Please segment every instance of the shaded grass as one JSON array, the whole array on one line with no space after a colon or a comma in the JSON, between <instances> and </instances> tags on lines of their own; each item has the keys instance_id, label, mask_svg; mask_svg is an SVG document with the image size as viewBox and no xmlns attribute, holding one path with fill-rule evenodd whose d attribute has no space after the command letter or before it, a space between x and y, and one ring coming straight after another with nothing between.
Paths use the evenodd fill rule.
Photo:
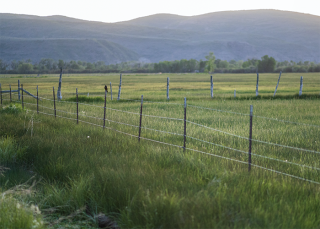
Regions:
<instances>
[{"instance_id":1,"label":"shaded grass","mask_svg":"<svg viewBox=\"0 0 320 229\"><path fill-rule=\"evenodd\" d=\"M92 213L97 214L100 210L115 219L123 228L245 228L316 228L320 221L317 215L320 205L319 186L257 169L248 174L246 165L239 164L221 159L190 152L184 152L179 149L143 141L139 144L136 139L106 130L94 128L86 125L77 125L72 122L40 115L42 121L35 126L34 135L24 134L17 140L21 144L29 145L26 161L45 181L39 189L40 195L35 198L41 209L59 206L57 212L62 215L67 215L85 205L89 205ZM25 130L21 121L24 117L6 115L1 117L5 121L0 124L5 133L17 136L21 130Z\"/></svg>"}]
</instances>

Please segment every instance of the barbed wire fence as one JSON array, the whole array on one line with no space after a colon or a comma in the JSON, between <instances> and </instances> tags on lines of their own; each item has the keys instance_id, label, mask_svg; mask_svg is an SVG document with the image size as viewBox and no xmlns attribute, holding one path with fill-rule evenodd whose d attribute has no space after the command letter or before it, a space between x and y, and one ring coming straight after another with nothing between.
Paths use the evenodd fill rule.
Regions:
<instances>
[{"instance_id":1,"label":"barbed wire fence","mask_svg":"<svg viewBox=\"0 0 320 229\"><path fill-rule=\"evenodd\" d=\"M253 161L257 158L282 163L288 166L294 166L313 171L314 177L319 177L320 168L316 165L312 166L301 163L271 157L251 152L251 148L247 151L216 143L212 141L207 141L203 139L187 135L187 124L195 126L198 128L204 129L233 137L249 142L249 147L251 147L251 142L255 142L273 146L280 147L296 151L319 155L319 151L297 147L255 139L250 136L246 137L235 134L192 121L188 120L186 117L188 107L199 109L203 109L211 111L223 112L235 115L250 117L250 119L255 118L266 119L280 122L313 127L320 128L320 126L309 124L290 121L286 120L253 115L253 113L248 114L197 106L187 104L185 99L185 104L163 102L159 102L138 100L131 100L142 103L136 108L140 108L140 112L134 112L111 108L106 106L106 100L107 96L105 96L105 106L99 106L94 104L80 103L77 98L77 102L59 100L59 104L77 105L77 112L72 112L69 106L69 111L57 109L55 95L52 99L41 97L37 94L36 99L31 95L23 93L23 85L21 85L21 100L16 100L12 97L20 97L17 90L10 90L10 93L2 93L2 89L0 84L1 106L3 101L20 103L24 106L28 105L28 109L41 114L76 121L77 123L81 122L90 125L107 129L139 139L182 149L239 163L248 165L248 169L250 172L251 166L293 178L316 184L320 184L319 180L311 179L286 172L280 171L257 164ZM160 103L168 105L184 106L184 118L176 118L163 116L144 114L142 107L144 103ZM90 115L86 115L84 111L79 112L78 105L85 107L92 107L101 111L107 110L126 114L140 116L139 125L128 123L110 118L106 118L105 111L103 116L98 117ZM161 130L142 125L143 117L180 122L184 129L184 133L179 133ZM204 151L196 148L186 147L186 140L188 139L215 147L246 155L248 156L248 161L238 159ZM175 136L182 137L175 142L183 140L183 144L176 144L141 136L141 129L165 134L171 136ZM126 131L105 125L105 121L123 126L134 128L137 134L133 134ZM51 103L52 107L40 105L38 101L46 101ZM99 124L88 120L88 119L102 122ZM24 97L30 98L28 102L24 101ZM252 122L249 129L252 133ZM78 99L78 90L76 90L76 95ZM36 103L29 102L32 101L36 100ZM250 157L254 155L254 160ZM53 94L54 96L54 87Z\"/></svg>"}]
</instances>

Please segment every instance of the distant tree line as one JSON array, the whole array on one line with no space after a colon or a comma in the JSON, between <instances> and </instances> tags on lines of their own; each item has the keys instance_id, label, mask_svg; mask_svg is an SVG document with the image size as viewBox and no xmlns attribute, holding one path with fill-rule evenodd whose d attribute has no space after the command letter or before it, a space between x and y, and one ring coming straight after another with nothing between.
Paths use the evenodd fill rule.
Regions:
<instances>
[{"instance_id":1,"label":"distant tree line","mask_svg":"<svg viewBox=\"0 0 320 229\"><path fill-rule=\"evenodd\" d=\"M43 59L37 63L32 63L32 60L20 61L13 61L10 63L6 63L0 59L0 73L17 74L33 74L58 73L62 67L65 73L117 73L121 72L126 73L156 73L160 72L167 73L189 73L196 72L219 73L253 73L257 71L261 73L266 72L320 72L320 63L316 63L308 61L300 62L289 61L277 62L274 58L267 55L263 56L260 60L253 58L245 61L227 60L216 59L212 51L204 60L200 60L192 59L188 60L184 59L172 61L161 61L157 63L143 63L135 61L124 62L120 63L107 65L102 61L92 63L83 61L68 61L48 59Z\"/></svg>"}]
</instances>

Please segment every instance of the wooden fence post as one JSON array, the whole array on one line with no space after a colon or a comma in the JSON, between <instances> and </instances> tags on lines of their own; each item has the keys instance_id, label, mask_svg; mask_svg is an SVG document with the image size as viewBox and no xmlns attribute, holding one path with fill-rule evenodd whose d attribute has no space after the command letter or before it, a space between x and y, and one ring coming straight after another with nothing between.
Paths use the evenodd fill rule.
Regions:
<instances>
[{"instance_id":1,"label":"wooden fence post","mask_svg":"<svg viewBox=\"0 0 320 229\"><path fill-rule=\"evenodd\" d=\"M303 95L302 94L303 82L303 76L301 76L300 81L300 85L299 96Z\"/></svg>"},{"instance_id":2,"label":"wooden fence post","mask_svg":"<svg viewBox=\"0 0 320 229\"><path fill-rule=\"evenodd\" d=\"M56 119L56 108L55 97L54 86L53 88L53 92L54 106L54 113Z\"/></svg>"},{"instance_id":3,"label":"wooden fence post","mask_svg":"<svg viewBox=\"0 0 320 229\"><path fill-rule=\"evenodd\" d=\"M250 122L249 137L249 150L248 165L248 170L250 173L251 169L251 156L252 140L252 123L253 111L253 107L254 106L250 105Z\"/></svg>"},{"instance_id":4,"label":"wooden fence post","mask_svg":"<svg viewBox=\"0 0 320 229\"><path fill-rule=\"evenodd\" d=\"M140 143L141 132L142 118L143 103L143 95L141 95L141 104L140 115L139 130L139 136L138 140Z\"/></svg>"},{"instance_id":5,"label":"wooden fence post","mask_svg":"<svg viewBox=\"0 0 320 229\"><path fill-rule=\"evenodd\" d=\"M24 109L23 96L23 84L21 84L22 91L21 96L22 94L22 109Z\"/></svg>"},{"instance_id":6,"label":"wooden fence post","mask_svg":"<svg viewBox=\"0 0 320 229\"><path fill-rule=\"evenodd\" d=\"M236 98L236 90L234 90L234 98Z\"/></svg>"},{"instance_id":7,"label":"wooden fence post","mask_svg":"<svg viewBox=\"0 0 320 229\"><path fill-rule=\"evenodd\" d=\"M76 87L76 96L77 110L77 125L79 123L78 114L79 113L78 110L78 90Z\"/></svg>"},{"instance_id":8,"label":"wooden fence post","mask_svg":"<svg viewBox=\"0 0 320 229\"><path fill-rule=\"evenodd\" d=\"M260 95L259 94L258 90L259 84L259 74L257 71L257 76L256 89L256 96Z\"/></svg>"},{"instance_id":9,"label":"wooden fence post","mask_svg":"<svg viewBox=\"0 0 320 229\"><path fill-rule=\"evenodd\" d=\"M113 100L112 87L112 83L110 81L110 90L111 96L111 100Z\"/></svg>"},{"instance_id":10,"label":"wooden fence post","mask_svg":"<svg viewBox=\"0 0 320 229\"><path fill-rule=\"evenodd\" d=\"M210 78L211 86L211 98L213 98L213 79L212 74Z\"/></svg>"},{"instance_id":11,"label":"wooden fence post","mask_svg":"<svg viewBox=\"0 0 320 229\"><path fill-rule=\"evenodd\" d=\"M186 96L184 99L184 146L183 147L185 152L186 148L186 110L187 106L186 101Z\"/></svg>"},{"instance_id":12,"label":"wooden fence post","mask_svg":"<svg viewBox=\"0 0 320 229\"><path fill-rule=\"evenodd\" d=\"M11 88L11 85L9 85L10 89L10 104L12 101Z\"/></svg>"},{"instance_id":13,"label":"wooden fence post","mask_svg":"<svg viewBox=\"0 0 320 229\"><path fill-rule=\"evenodd\" d=\"M120 81L118 93L118 97L117 100L120 100L121 89L122 81L122 74L120 74Z\"/></svg>"},{"instance_id":14,"label":"wooden fence post","mask_svg":"<svg viewBox=\"0 0 320 229\"><path fill-rule=\"evenodd\" d=\"M38 100L39 100L38 93L38 84L37 87L37 113L39 113Z\"/></svg>"},{"instance_id":15,"label":"wooden fence post","mask_svg":"<svg viewBox=\"0 0 320 229\"><path fill-rule=\"evenodd\" d=\"M167 77L167 100L169 100L169 77Z\"/></svg>"},{"instance_id":16,"label":"wooden fence post","mask_svg":"<svg viewBox=\"0 0 320 229\"><path fill-rule=\"evenodd\" d=\"M279 76L278 80L277 85L275 89L273 97L275 97L277 90L280 80L280 79L282 72L281 70Z\"/></svg>"},{"instance_id":17,"label":"wooden fence post","mask_svg":"<svg viewBox=\"0 0 320 229\"><path fill-rule=\"evenodd\" d=\"M61 83L62 85L62 68L60 68L60 72L59 83L57 94L57 98L59 102L62 98L61 87L62 87Z\"/></svg>"},{"instance_id":18,"label":"wooden fence post","mask_svg":"<svg viewBox=\"0 0 320 229\"><path fill-rule=\"evenodd\" d=\"M20 100L20 80L18 80L18 100Z\"/></svg>"},{"instance_id":19,"label":"wooden fence post","mask_svg":"<svg viewBox=\"0 0 320 229\"><path fill-rule=\"evenodd\" d=\"M105 124L106 114L106 103L107 95L107 91L105 88L105 92L104 107L104 116L103 120L104 120L103 124L103 128L105 128Z\"/></svg>"}]
</instances>

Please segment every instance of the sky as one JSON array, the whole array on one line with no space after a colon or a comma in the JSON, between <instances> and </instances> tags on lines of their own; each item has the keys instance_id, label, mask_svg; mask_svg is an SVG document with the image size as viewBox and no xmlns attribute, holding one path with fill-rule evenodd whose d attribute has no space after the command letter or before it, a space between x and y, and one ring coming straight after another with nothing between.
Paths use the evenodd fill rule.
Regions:
<instances>
[{"instance_id":1,"label":"sky","mask_svg":"<svg viewBox=\"0 0 320 229\"><path fill-rule=\"evenodd\" d=\"M294 0L261 0L263 1L255 0L188 0L127 0L56 0L4 0L1 4L0 13L9 13L35 15L41 16L62 15L75 18L93 21L112 22L124 21L159 13L167 13L188 16L198 15L212 12L242 10L265 9L272 9L299 12L320 16L319 0L306 0L302 1Z\"/></svg>"}]
</instances>

